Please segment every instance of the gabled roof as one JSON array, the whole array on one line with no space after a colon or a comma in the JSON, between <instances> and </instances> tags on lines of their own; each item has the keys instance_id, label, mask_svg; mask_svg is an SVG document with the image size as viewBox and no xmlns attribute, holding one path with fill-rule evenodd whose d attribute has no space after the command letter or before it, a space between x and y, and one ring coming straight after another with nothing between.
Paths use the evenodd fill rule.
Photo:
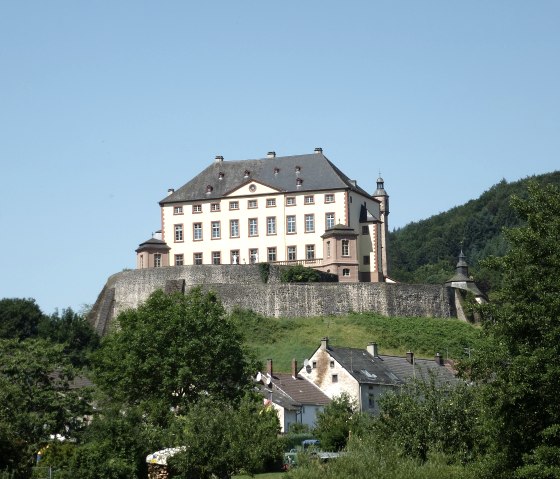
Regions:
<instances>
[{"instance_id":1,"label":"gabled roof","mask_svg":"<svg viewBox=\"0 0 560 479\"><path fill-rule=\"evenodd\" d=\"M259 389L262 395L285 408L289 410L296 409L304 405L313 405L324 406L330 402L330 398L323 393L316 385L298 375L295 379L290 373L274 373L271 377L272 383L270 387L260 385Z\"/></svg>"},{"instance_id":2,"label":"gabled roof","mask_svg":"<svg viewBox=\"0 0 560 479\"><path fill-rule=\"evenodd\" d=\"M402 380L398 377L386 366L381 358L370 355L366 350L354 348L344 348L328 346L327 350L334 359L343 367L361 384L372 384L397 385L402 384Z\"/></svg>"},{"instance_id":3,"label":"gabled roof","mask_svg":"<svg viewBox=\"0 0 560 479\"><path fill-rule=\"evenodd\" d=\"M460 381L455 375L451 368L445 365L439 365L436 361L427 359L414 358L414 366L404 357L380 355L379 357L389 369L403 381L417 380L429 381L432 375L437 384L455 384Z\"/></svg>"},{"instance_id":4,"label":"gabled roof","mask_svg":"<svg viewBox=\"0 0 560 479\"><path fill-rule=\"evenodd\" d=\"M349 189L367 197L373 199L370 194L358 186L344 174L321 153L310 154L237 161L222 161L214 162L182 187L160 201L161 206L172 203L217 199L245 184L251 179L275 189L286 192L299 192L323 190ZM301 181L301 186L297 186L298 177ZM249 172L249 176L245 176L245 172ZM295 171L299 166L299 172Z\"/></svg>"}]
</instances>

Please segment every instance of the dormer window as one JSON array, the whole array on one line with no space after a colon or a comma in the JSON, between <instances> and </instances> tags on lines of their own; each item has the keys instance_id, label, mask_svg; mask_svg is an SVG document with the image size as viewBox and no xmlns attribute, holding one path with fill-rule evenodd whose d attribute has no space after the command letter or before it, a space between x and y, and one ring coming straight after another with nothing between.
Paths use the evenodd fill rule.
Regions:
<instances>
[{"instance_id":1,"label":"dormer window","mask_svg":"<svg viewBox=\"0 0 560 479\"><path fill-rule=\"evenodd\" d=\"M224 174L223 172L219 172L218 179L221 180L224 178Z\"/></svg>"},{"instance_id":2,"label":"dormer window","mask_svg":"<svg viewBox=\"0 0 560 479\"><path fill-rule=\"evenodd\" d=\"M277 167L275 168L274 169L274 173L276 176L279 172L281 170Z\"/></svg>"},{"instance_id":3,"label":"dormer window","mask_svg":"<svg viewBox=\"0 0 560 479\"><path fill-rule=\"evenodd\" d=\"M210 194L213 190L213 187L211 185L207 185L206 190L206 194Z\"/></svg>"},{"instance_id":4,"label":"dormer window","mask_svg":"<svg viewBox=\"0 0 560 479\"><path fill-rule=\"evenodd\" d=\"M296 166L295 169L296 174L299 174L301 170L301 167L300 166Z\"/></svg>"},{"instance_id":5,"label":"dormer window","mask_svg":"<svg viewBox=\"0 0 560 479\"><path fill-rule=\"evenodd\" d=\"M248 178L250 176L250 172L249 170L245 170L244 173L244 178Z\"/></svg>"},{"instance_id":6,"label":"dormer window","mask_svg":"<svg viewBox=\"0 0 560 479\"><path fill-rule=\"evenodd\" d=\"M301 186L303 183L303 179L299 178L297 178L296 183L297 187L301 187Z\"/></svg>"}]
</instances>

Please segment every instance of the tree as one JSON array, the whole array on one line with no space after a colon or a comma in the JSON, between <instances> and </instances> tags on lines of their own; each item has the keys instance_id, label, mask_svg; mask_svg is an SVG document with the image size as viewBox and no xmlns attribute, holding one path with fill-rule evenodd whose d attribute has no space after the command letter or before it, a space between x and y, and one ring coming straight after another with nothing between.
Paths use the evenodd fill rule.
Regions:
<instances>
[{"instance_id":1,"label":"tree","mask_svg":"<svg viewBox=\"0 0 560 479\"><path fill-rule=\"evenodd\" d=\"M260 397L247 394L237 406L230 402L216 401L208 397L193 406L182 420L182 427L178 435L180 444L186 446L186 450L176 455L171 462L175 477L194 478L204 479L214 477L226 479L241 471L250 475L268 470L278 465L282 454L282 443L279 438L280 428L276 411L270 407L264 407Z\"/></svg>"},{"instance_id":2,"label":"tree","mask_svg":"<svg viewBox=\"0 0 560 479\"><path fill-rule=\"evenodd\" d=\"M560 453L560 443L556 428L560 425L560 409L557 403L560 392L560 284L558 278L560 267L560 189L550 185L542 187L533 182L528 186L528 198L512 197L512 205L523 222L522 226L504 231L511 248L505 257L491 259L489 265L503 272L503 286L493 303L482 309L485 331L494 341L493 347L479 352L466 367L472 378L488 385L484 390L486 394L486 406L496 445L494 470L489 472L495 476L501 472L505 477L525 462L537 463L550 455L542 454L543 446L557 448L556 454Z\"/></svg>"},{"instance_id":3,"label":"tree","mask_svg":"<svg viewBox=\"0 0 560 479\"><path fill-rule=\"evenodd\" d=\"M161 407L163 411L173 408L181 414L201 397L209 396L215 399L234 400L240 398L248 385L250 366L243 353L241 336L226 315L221 304L213 293L203 293L200 288L194 288L187 294L166 294L161 291L154 292L145 303L136 309L123 312L117 318L118 328L103 339L100 349L94 355L95 383L114 399L128 405L144 405L152 409Z\"/></svg>"},{"instance_id":4,"label":"tree","mask_svg":"<svg viewBox=\"0 0 560 479\"><path fill-rule=\"evenodd\" d=\"M59 434L68 437L73 437L83 426L82 418L90 411L86 399L88 394L83 391L79 393L70 389L69 381L73 378L72 366L64 355L62 345L53 345L43 340L29 339L25 341L11 340L0 340L0 470L7 469L13 472L16 477L27 477L35 455L42 446L49 442L51 436Z\"/></svg>"},{"instance_id":5,"label":"tree","mask_svg":"<svg viewBox=\"0 0 560 479\"><path fill-rule=\"evenodd\" d=\"M36 336L38 325L43 316L42 312L34 299L6 298L0 300L0 338L8 339L15 338L23 339Z\"/></svg>"},{"instance_id":6,"label":"tree","mask_svg":"<svg viewBox=\"0 0 560 479\"><path fill-rule=\"evenodd\" d=\"M320 412L317 415L315 434L320 441L321 446L324 450L335 451L341 450L345 447L349 437L352 426L352 419L357 412L357 406L350 396L346 393L342 393L340 396L336 397Z\"/></svg>"}]
</instances>

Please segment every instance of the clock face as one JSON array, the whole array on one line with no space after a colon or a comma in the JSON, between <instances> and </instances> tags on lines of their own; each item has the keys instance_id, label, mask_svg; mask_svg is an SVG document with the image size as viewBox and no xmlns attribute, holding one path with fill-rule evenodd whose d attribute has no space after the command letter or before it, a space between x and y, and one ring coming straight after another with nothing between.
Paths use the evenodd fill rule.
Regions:
<instances>
[{"instance_id":1,"label":"clock face","mask_svg":"<svg viewBox=\"0 0 560 479\"><path fill-rule=\"evenodd\" d=\"M256 186L255 184L251 184L249 187L249 189L251 192L255 192L256 190Z\"/></svg>"}]
</instances>

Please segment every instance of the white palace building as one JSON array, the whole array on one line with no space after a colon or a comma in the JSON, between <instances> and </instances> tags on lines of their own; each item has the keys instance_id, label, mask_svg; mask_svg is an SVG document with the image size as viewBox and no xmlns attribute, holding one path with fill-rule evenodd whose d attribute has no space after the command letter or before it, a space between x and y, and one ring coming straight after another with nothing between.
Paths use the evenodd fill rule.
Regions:
<instances>
[{"instance_id":1,"label":"white palace building","mask_svg":"<svg viewBox=\"0 0 560 479\"><path fill-rule=\"evenodd\" d=\"M161 229L150 239L139 245L137 251L137 268L146 268L191 265L244 264L266 262L284 265L301 264L337 275L341 282L378 282L387 280L387 248L389 201L382 178L378 178L376 192L370 194L358 186L356 181L350 179L325 157L321 148L316 148L313 154L278 157L271 151L262 159L235 161L224 161L223 157L217 156L212 164L178 190L169 189L167 196L159 202L161 209Z\"/></svg>"}]
</instances>

